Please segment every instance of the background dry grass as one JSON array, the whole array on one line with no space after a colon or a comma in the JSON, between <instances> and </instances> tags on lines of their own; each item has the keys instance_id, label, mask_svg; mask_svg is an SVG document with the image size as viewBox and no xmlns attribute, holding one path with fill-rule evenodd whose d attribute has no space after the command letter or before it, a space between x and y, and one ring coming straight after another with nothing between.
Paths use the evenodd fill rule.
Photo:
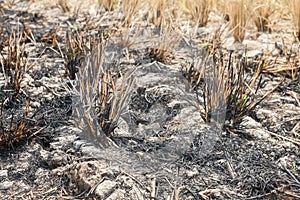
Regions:
<instances>
[{"instance_id":1,"label":"background dry grass","mask_svg":"<svg viewBox=\"0 0 300 200\"><path fill-rule=\"evenodd\" d=\"M32 153L33 163L26 152L21 152L19 160L22 164L14 167L16 156L3 160L0 172L4 169L9 172L0 182L1 187L9 180L15 181L6 193L2 189L0 195L14 196L21 180L27 187L25 193L30 197L36 195L66 198L90 197L98 187L113 185L107 195L124 194L129 199L139 191L140 199L150 197L160 199L228 198L235 199L280 197L290 195L299 196L299 180L298 160L299 133L299 42L294 39L293 35L297 36L297 18L286 11L292 8L279 1L275 1L276 8L273 15L269 16L269 7L260 1L250 2L240 1L238 6L229 1L197 1L199 5L189 1L189 6L179 0L149 1L128 0L120 1L62 1L48 2L49 8L33 7L36 2L20 1L10 9L5 6L3 20L10 26L16 26L15 16L27 22L32 31L14 37L10 30L5 30L1 59L4 70L0 74L2 112L0 124L0 146L36 136L27 146ZM90 164L91 158L84 157L92 147L85 145L87 141L93 142L99 155L96 163ZM180 69L185 63L192 63L185 76L194 78L192 92ZM15 91L3 83L3 75L10 81L15 77L21 81L15 83L19 95L15 95ZM34 64L29 71L25 70L25 76L14 75L26 68L16 67L18 63L26 63L27 59ZM95 169L104 154L104 162L113 168L112 173ZM53 129L43 135L39 134L47 124L43 119L53 122ZM71 123L70 118L75 119L82 133L77 137ZM88 185L77 177L82 174L84 178L91 175L96 181ZM34 106L46 110L44 117L32 113ZM262 99L276 89L269 99L258 106ZM274 32L258 33L257 29L266 30L271 26ZM203 118L191 104L191 99L195 101ZM73 93L62 88L66 83L71 87ZM82 173L83 163L89 169L88 173ZM29 50L35 58L27 57L25 49ZM153 168L150 173L145 173L145 167ZM53 104L58 97L59 110ZM50 187L47 181L53 178L54 184ZM119 148L115 151L109 151L114 148L103 149L112 146ZM224 126L227 134L219 134ZM281 78L285 79L284 85L279 86ZM281 7L287 9L283 13L279 11ZM22 165L23 161L29 161L27 166ZM20 180L20 172L26 177ZM125 115L121 116L124 110L129 110ZM138 80L135 86L133 76ZM24 195L23 189L18 195ZM205 150L205 145L212 147ZM283 168L280 163L287 163ZM274 121L268 120L274 116ZM137 73L130 74L131 70ZM15 111L19 112L16 118Z\"/></svg>"},{"instance_id":2,"label":"background dry grass","mask_svg":"<svg viewBox=\"0 0 300 200\"><path fill-rule=\"evenodd\" d=\"M271 27L270 16L275 12L275 8L274 1L270 0L266 1L257 1L254 3L253 4L254 8L253 9L253 19L258 31L265 32L271 32Z\"/></svg>"},{"instance_id":3,"label":"background dry grass","mask_svg":"<svg viewBox=\"0 0 300 200\"><path fill-rule=\"evenodd\" d=\"M249 9L248 1L239 0L235 0L235 1L230 2L229 14L230 20L230 29L232 32L232 34L236 42L243 42L243 41L245 37L247 21L249 13L247 12L249 12L248 7Z\"/></svg>"},{"instance_id":4,"label":"background dry grass","mask_svg":"<svg viewBox=\"0 0 300 200\"><path fill-rule=\"evenodd\" d=\"M185 2L188 12L191 16L192 20L196 22L196 25L200 27L205 26L208 22L209 14L211 10L212 2L211 0L186 0Z\"/></svg>"},{"instance_id":5,"label":"background dry grass","mask_svg":"<svg viewBox=\"0 0 300 200\"><path fill-rule=\"evenodd\" d=\"M299 42L300 40L300 1L298 0L291 0L290 5L293 21L294 27L294 31L295 37Z\"/></svg>"}]
</instances>

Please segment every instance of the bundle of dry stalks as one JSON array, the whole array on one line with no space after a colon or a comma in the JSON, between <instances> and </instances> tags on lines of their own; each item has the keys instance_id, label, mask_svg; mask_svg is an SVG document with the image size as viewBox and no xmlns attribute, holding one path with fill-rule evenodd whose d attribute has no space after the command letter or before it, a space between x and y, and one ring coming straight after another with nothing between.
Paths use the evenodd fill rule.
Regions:
<instances>
[{"instance_id":1,"label":"bundle of dry stalks","mask_svg":"<svg viewBox=\"0 0 300 200\"><path fill-rule=\"evenodd\" d=\"M80 31L71 32L73 31L67 31L67 36L66 34L67 40L67 44L63 50L64 53L65 65L66 72L70 79L74 80L75 79L75 75L78 71L78 67L83 63L84 59L87 54L87 51L89 51L93 49L95 44L93 43L96 41L89 36L85 36L87 35Z\"/></svg>"},{"instance_id":2,"label":"bundle of dry stalks","mask_svg":"<svg viewBox=\"0 0 300 200\"><path fill-rule=\"evenodd\" d=\"M77 77L78 85L76 93L78 94L79 98L75 106L76 113L75 117L79 122L79 127L82 131L85 138L100 147L103 148L116 145L113 140L112 131L116 128L119 118L127 104L133 85L133 78L128 74L122 75L116 66L110 66L106 69L103 65L103 61L105 46L102 42L90 53L86 57L84 65L80 67L78 76Z\"/></svg>"},{"instance_id":3,"label":"bundle of dry stalks","mask_svg":"<svg viewBox=\"0 0 300 200\"><path fill-rule=\"evenodd\" d=\"M208 21L210 11L212 2L211 0L186 0L186 7L188 11L192 18L192 20L196 22L197 26L202 27L206 25Z\"/></svg>"},{"instance_id":4,"label":"bundle of dry stalks","mask_svg":"<svg viewBox=\"0 0 300 200\"><path fill-rule=\"evenodd\" d=\"M47 126L40 127L38 126L44 122L44 118L42 117L37 118L39 119L35 119L36 115L37 115L38 111L30 115L30 99L28 98L26 102L26 107L24 111L22 116L16 116L18 115L14 112L10 112L10 116L7 116L7 113L5 113L6 107L4 102L7 102L7 99L3 101L1 101L0 114L0 146L6 146L14 148L13 147L14 143L22 141L30 138L44 130Z\"/></svg>"},{"instance_id":5,"label":"bundle of dry stalks","mask_svg":"<svg viewBox=\"0 0 300 200\"><path fill-rule=\"evenodd\" d=\"M1 44L2 44L0 53L1 57L1 69L4 74L6 82L6 85L12 90L13 90L15 95L19 94L21 84L23 77L23 76L27 70L28 66L28 55L26 51L25 50L25 45L24 32L20 31L16 32L13 29L10 33L2 34L1 37Z\"/></svg>"},{"instance_id":6,"label":"bundle of dry stalks","mask_svg":"<svg viewBox=\"0 0 300 200\"><path fill-rule=\"evenodd\" d=\"M291 10L294 24L294 33L295 37L299 42L300 40L300 0L291 0L289 6Z\"/></svg>"},{"instance_id":7,"label":"bundle of dry stalks","mask_svg":"<svg viewBox=\"0 0 300 200\"><path fill-rule=\"evenodd\" d=\"M140 9L141 3L141 1L139 0L123 0L122 3L122 10L124 17L124 25L127 26L131 24L132 22L132 21Z\"/></svg>"},{"instance_id":8,"label":"bundle of dry stalks","mask_svg":"<svg viewBox=\"0 0 300 200\"><path fill-rule=\"evenodd\" d=\"M275 12L273 0L262 1L264 0L256 0L254 3L253 18L255 25L256 26L258 31L261 32L271 32L271 26L270 28L271 23L269 17Z\"/></svg>"},{"instance_id":9,"label":"bundle of dry stalks","mask_svg":"<svg viewBox=\"0 0 300 200\"><path fill-rule=\"evenodd\" d=\"M149 11L148 12L148 20L150 17L150 22L154 24L155 26L160 27L164 24L166 23L170 23L172 20L171 21L172 12L173 12L172 8L174 4L174 1L163 0L157 1L147 0L147 5L146 5Z\"/></svg>"},{"instance_id":10,"label":"bundle of dry stalks","mask_svg":"<svg viewBox=\"0 0 300 200\"><path fill-rule=\"evenodd\" d=\"M235 56L232 52L226 53L219 47L210 46L202 52L201 62L192 65L186 69L185 76L192 82L194 90L203 97L203 103L201 101L200 95L197 101L192 102L199 109L202 117L207 123L214 122L220 129L223 127L230 131L236 131L244 116L249 114L257 105L276 89L279 85L273 88L270 92L259 98L257 96L257 92L261 85L261 73L266 64L263 56L256 61L249 61L244 57L240 58ZM246 71L250 65L253 70L252 73ZM204 104L204 107L200 106Z\"/></svg>"},{"instance_id":11,"label":"bundle of dry stalks","mask_svg":"<svg viewBox=\"0 0 300 200\"><path fill-rule=\"evenodd\" d=\"M152 47L147 49L150 57L153 61L158 61L162 63L166 64L170 63L171 60L174 47L179 43L180 37L179 33L169 24L164 25L166 26L161 26L160 29L159 33L158 38L153 38L152 41Z\"/></svg>"},{"instance_id":12,"label":"bundle of dry stalks","mask_svg":"<svg viewBox=\"0 0 300 200\"><path fill-rule=\"evenodd\" d=\"M243 42L243 41L245 37L246 28L248 16L248 0L233 0L229 2L229 4L230 8L228 9L229 13L230 21L230 29L232 32L235 42Z\"/></svg>"},{"instance_id":13,"label":"bundle of dry stalks","mask_svg":"<svg viewBox=\"0 0 300 200\"><path fill-rule=\"evenodd\" d=\"M108 11L113 11L115 8L115 0L98 0L98 5L104 7L105 10Z\"/></svg>"}]
</instances>

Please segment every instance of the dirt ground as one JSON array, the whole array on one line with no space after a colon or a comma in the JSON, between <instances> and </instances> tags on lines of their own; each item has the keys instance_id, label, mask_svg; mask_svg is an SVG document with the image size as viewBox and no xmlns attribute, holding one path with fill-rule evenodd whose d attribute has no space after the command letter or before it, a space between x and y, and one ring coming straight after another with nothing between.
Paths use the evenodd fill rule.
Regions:
<instances>
[{"instance_id":1,"label":"dirt ground","mask_svg":"<svg viewBox=\"0 0 300 200\"><path fill-rule=\"evenodd\" d=\"M263 86L257 95L262 96L283 80L282 84L252 112L243 118L240 131L234 133L220 130L215 123L205 124L196 107L191 103L196 97L182 71L182 66L196 59L195 53L190 47L191 43L201 45L221 25L215 22L221 17L216 13L212 13L210 21L206 27L198 28L193 38L189 38L187 25L183 22L179 36L179 43L173 51L167 63L154 60L147 50L152 46L155 39L160 42L157 31L154 27L142 22L138 26L142 31L138 32L135 27L128 27L130 39L134 44L125 49L119 48L124 40L117 30L111 35L104 60L108 63L117 59L123 70L134 69L135 83L129 102L113 133L119 146L105 149L98 148L87 141L72 119L73 95L66 87L70 81L66 73L63 56L60 51L66 44L66 30L76 26L81 27L90 19L88 31L104 28L115 23L115 27L119 27L120 17L117 12L98 11L96 6L83 4L80 11L65 12L56 4L26 1L13 1L11 4L4 2L0 22L2 29L22 28L22 24L29 25L34 39L26 43L25 49L29 54L29 68L24 75L19 96L9 98L3 118L11 113L22 113L26 103L26 98L31 97L30 109L39 111L35 117L43 116L45 120L39 125L48 127L28 139L15 143L11 147L1 146L0 179L0 199L170 199L300 199L300 84L299 71L293 80L288 74L264 72L262 76ZM273 33L257 33L254 28L247 31L244 44L248 51L248 58L255 60L262 51L267 50L279 62L285 58L280 52L279 46L288 48L297 53L299 59L299 43L294 43L290 24L284 20L273 27ZM233 38L229 32L222 35L224 49L240 51L233 43ZM57 45L53 47L41 39L46 33L56 32L57 29ZM0 101L7 98L1 81ZM3 81L4 74L1 70L0 77Z\"/></svg>"}]
</instances>

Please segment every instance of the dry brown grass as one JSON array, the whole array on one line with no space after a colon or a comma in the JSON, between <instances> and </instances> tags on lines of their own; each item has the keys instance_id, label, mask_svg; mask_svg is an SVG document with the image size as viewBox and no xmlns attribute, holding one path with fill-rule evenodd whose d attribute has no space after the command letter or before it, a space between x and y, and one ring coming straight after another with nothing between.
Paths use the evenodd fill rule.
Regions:
<instances>
[{"instance_id":1,"label":"dry brown grass","mask_svg":"<svg viewBox=\"0 0 300 200\"><path fill-rule=\"evenodd\" d=\"M269 0L265 1L261 0L257 0L253 3L252 7L254 7L253 10L253 19L256 27L259 32L271 32L271 24L270 17L275 11L275 6L273 0Z\"/></svg>"},{"instance_id":2,"label":"dry brown grass","mask_svg":"<svg viewBox=\"0 0 300 200\"><path fill-rule=\"evenodd\" d=\"M282 38L282 45L277 45L279 44L275 43L275 47L281 52L275 57L269 54L265 53L265 58L266 56L267 63L264 68L264 71L276 75L289 77L294 80L300 75L298 74L300 67L299 65L300 61L300 52L299 45L297 49L296 49L292 46L288 46Z\"/></svg>"},{"instance_id":3,"label":"dry brown grass","mask_svg":"<svg viewBox=\"0 0 300 200\"><path fill-rule=\"evenodd\" d=\"M28 67L28 55L25 49L25 43L27 40L27 35L25 32L25 30L16 32L11 29L9 34L7 29L6 33L1 35L1 45L0 54L2 59L0 59L2 72L4 72L6 83L9 89L13 90L16 95L19 93L23 76L26 72Z\"/></svg>"},{"instance_id":4,"label":"dry brown grass","mask_svg":"<svg viewBox=\"0 0 300 200\"><path fill-rule=\"evenodd\" d=\"M211 6L212 2L211 0L186 0L185 3L187 9L192 18L192 20L196 22L197 26L201 27L206 25L208 22L210 10L212 5Z\"/></svg>"},{"instance_id":5,"label":"dry brown grass","mask_svg":"<svg viewBox=\"0 0 300 200\"><path fill-rule=\"evenodd\" d=\"M160 27L160 31L158 37L159 38L153 38L152 44L152 48L148 48L148 52L150 57L153 61L158 61L162 63L169 64L172 58L172 54L176 45L177 45L180 38L180 36L176 29L169 24L167 24L167 25Z\"/></svg>"},{"instance_id":6,"label":"dry brown grass","mask_svg":"<svg viewBox=\"0 0 300 200\"><path fill-rule=\"evenodd\" d=\"M122 3L122 10L124 17L124 25L126 26L130 25L132 21L136 16L136 15L140 9L141 3L141 1L139 0L123 0Z\"/></svg>"},{"instance_id":7,"label":"dry brown grass","mask_svg":"<svg viewBox=\"0 0 300 200\"><path fill-rule=\"evenodd\" d=\"M156 26L159 27L163 26L163 25L171 23L174 19L172 19L176 14L175 15L174 7L173 5L177 5L175 0L147 0L146 7L148 10L148 20Z\"/></svg>"},{"instance_id":8,"label":"dry brown grass","mask_svg":"<svg viewBox=\"0 0 300 200\"><path fill-rule=\"evenodd\" d=\"M105 10L108 11L112 11L116 8L115 7L116 0L98 0L98 5L104 7Z\"/></svg>"},{"instance_id":9,"label":"dry brown grass","mask_svg":"<svg viewBox=\"0 0 300 200\"><path fill-rule=\"evenodd\" d=\"M300 41L300 0L290 0L290 4L289 5L291 6L289 6L291 10L290 10L292 14L294 27L294 35L297 40Z\"/></svg>"},{"instance_id":10,"label":"dry brown grass","mask_svg":"<svg viewBox=\"0 0 300 200\"><path fill-rule=\"evenodd\" d=\"M67 31L67 43L64 49L63 48L63 53L65 61L65 66L66 72L70 79L74 80L75 79L75 75L78 71L79 66L83 63L84 59L87 54L87 51L89 51L93 49L95 44L95 40L93 40L91 36L87 36L83 31L68 30L70 31Z\"/></svg>"},{"instance_id":11,"label":"dry brown grass","mask_svg":"<svg viewBox=\"0 0 300 200\"><path fill-rule=\"evenodd\" d=\"M57 3L57 5L61 8L63 12L70 12L71 10L68 4L68 1L66 0L58 0Z\"/></svg>"},{"instance_id":12,"label":"dry brown grass","mask_svg":"<svg viewBox=\"0 0 300 200\"><path fill-rule=\"evenodd\" d=\"M230 29L235 40L235 42L243 42L243 41L245 37L246 28L248 16L248 0L231 0L229 4L230 8L228 9L229 13L230 21Z\"/></svg>"}]
</instances>

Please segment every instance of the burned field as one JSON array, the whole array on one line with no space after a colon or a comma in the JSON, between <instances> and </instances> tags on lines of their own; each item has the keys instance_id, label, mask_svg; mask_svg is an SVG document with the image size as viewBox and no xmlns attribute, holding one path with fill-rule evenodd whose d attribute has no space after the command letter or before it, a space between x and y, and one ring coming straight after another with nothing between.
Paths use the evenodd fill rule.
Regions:
<instances>
[{"instance_id":1,"label":"burned field","mask_svg":"<svg viewBox=\"0 0 300 200\"><path fill-rule=\"evenodd\" d=\"M299 76L300 56L300 0L280 1L239 1L180 0L146 1L133 0L113 1L76 1L60 0L55 2L37 1L5 1L1 2L0 35L0 144L1 152L0 179L0 199L300 199L300 178L299 174L300 150L300 80Z\"/></svg>"}]
</instances>

